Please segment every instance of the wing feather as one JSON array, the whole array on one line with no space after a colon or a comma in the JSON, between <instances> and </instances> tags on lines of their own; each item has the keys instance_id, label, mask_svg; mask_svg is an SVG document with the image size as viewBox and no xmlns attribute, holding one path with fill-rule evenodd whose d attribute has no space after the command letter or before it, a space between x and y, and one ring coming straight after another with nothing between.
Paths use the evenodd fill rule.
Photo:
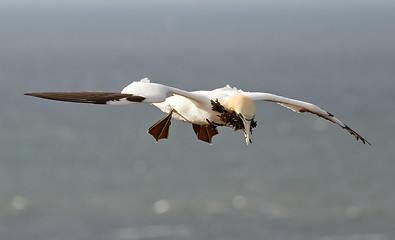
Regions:
<instances>
[{"instance_id":1,"label":"wing feather","mask_svg":"<svg viewBox=\"0 0 395 240\"><path fill-rule=\"evenodd\" d=\"M306 102L289 98L284 97L268 93L252 92L245 92L244 94L249 97L254 101L265 101L274 102L279 104L284 107L288 108L294 111L299 113L308 112L316 115L334 123L346 130L358 140L360 140L364 143L371 145L371 143L364 138L359 134L345 124L339 120L332 114L324 110L313 104Z\"/></svg>"},{"instance_id":2,"label":"wing feather","mask_svg":"<svg viewBox=\"0 0 395 240\"><path fill-rule=\"evenodd\" d=\"M193 101L197 104L202 104L209 101L202 95L194 92L190 92L156 83L152 83L147 79L143 79L140 81L133 82L123 89L121 93L94 91L68 92L48 92L26 93L26 95L53 100L71 102L117 105L122 105L136 103L159 103L165 101L168 94L176 94L187 98Z\"/></svg>"},{"instance_id":3,"label":"wing feather","mask_svg":"<svg viewBox=\"0 0 395 240\"><path fill-rule=\"evenodd\" d=\"M60 101L73 102L83 103L102 104L107 104L111 105L136 103L141 102L146 98L132 94L116 93L109 92L91 91L83 91L81 92L46 92L28 93L24 94L27 95L41 98Z\"/></svg>"}]
</instances>

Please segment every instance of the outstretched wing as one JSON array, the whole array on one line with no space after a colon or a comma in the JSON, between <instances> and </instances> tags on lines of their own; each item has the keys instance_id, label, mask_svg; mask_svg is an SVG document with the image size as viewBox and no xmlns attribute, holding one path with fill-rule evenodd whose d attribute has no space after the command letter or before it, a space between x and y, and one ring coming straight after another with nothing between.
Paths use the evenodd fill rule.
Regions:
<instances>
[{"instance_id":1,"label":"outstretched wing","mask_svg":"<svg viewBox=\"0 0 395 240\"><path fill-rule=\"evenodd\" d=\"M133 82L123 89L121 93L94 91L70 92L48 92L26 93L26 95L53 100L71 102L114 105L122 105L136 103L159 103L165 101L167 96L169 93L183 96L197 103L203 102L202 96L198 94L171 87L156 83L152 83L147 79L143 79L140 81Z\"/></svg>"},{"instance_id":2,"label":"outstretched wing","mask_svg":"<svg viewBox=\"0 0 395 240\"><path fill-rule=\"evenodd\" d=\"M91 91L83 91L81 92L48 92L28 93L24 94L27 95L42 98L53 100L71 102L101 104L118 105L134 103L141 102L145 99L144 97L132 94L116 93L109 92Z\"/></svg>"},{"instance_id":3,"label":"outstretched wing","mask_svg":"<svg viewBox=\"0 0 395 240\"><path fill-rule=\"evenodd\" d=\"M158 103L162 102L166 99L168 94L174 94L182 96L198 104L210 104L210 100L207 96L200 94L197 92L191 92L164 85L156 83L151 83L147 77L139 81L133 82L123 89L122 93L130 94L134 94L136 95L145 97L145 99L141 102L146 103Z\"/></svg>"},{"instance_id":4,"label":"outstretched wing","mask_svg":"<svg viewBox=\"0 0 395 240\"><path fill-rule=\"evenodd\" d=\"M300 113L307 112L315 114L338 125L346 130L358 140L360 140L364 143L371 145L370 142L365 139L360 135L341 121L334 117L334 115L324 110L313 104L306 102L298 100L288 98L268 93L252 92L246 92L242 93L249 97L254 101L265 101L274 102L279 104L296 112Z\"/></svg>"}]
</instances>

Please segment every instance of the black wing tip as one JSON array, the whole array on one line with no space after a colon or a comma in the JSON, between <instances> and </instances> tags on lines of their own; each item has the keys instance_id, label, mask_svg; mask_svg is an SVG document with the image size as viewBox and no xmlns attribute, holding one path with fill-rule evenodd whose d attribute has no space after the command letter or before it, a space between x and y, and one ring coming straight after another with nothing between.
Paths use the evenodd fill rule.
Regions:
<instances>
[{"instance_id":1,"label":"black wing tip","mask_svg":"<svg viewBox=\"0 0 395 240\"><path fill-rule=\"evenodd\" d=\"M143 102L146 98L138 95L123 93L117 93L97 91L81 91L79 92L43 92L27 93L23 94L26 95L41 98L58 101L73 102L83 103L102 104L107 104L110 102L114 102L122 100L120 99L125 99L130 102Z\"/></svg>"},{"instance_id":2,"label":"black wing tip","mask_svg":"<svg viewBox=\"0 0 395 240\"><path fill-rule=\"evenodd\" d=\"M34 92L32 93L24 93L24 95L29 96L41 98L47 98L42 95L46 93L44 92Z\"/></svg>"},{"instance_id":3,"label":"black wing tip","mask_svg":"<svg viewBox=\"0 0 395 240\"><path fill-rule=\"evenodd\" d=\"M346 125L345 124L343 128L347 130L349 133L355 137L357 141L360 140L361 140L362 143L365 144L371 145L371 143L356 132L348 126Z\"/></svg>"}]
</instances>

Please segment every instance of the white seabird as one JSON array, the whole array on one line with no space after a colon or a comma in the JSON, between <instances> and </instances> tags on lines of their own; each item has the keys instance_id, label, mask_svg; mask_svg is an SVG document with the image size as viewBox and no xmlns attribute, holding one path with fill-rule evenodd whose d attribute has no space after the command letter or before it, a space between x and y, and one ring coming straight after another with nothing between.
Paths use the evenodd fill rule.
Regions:
<instances>
[{"instance_id":1,"label":"white seabird","mask_svg":"<svg viewBox=\"0 0 395 240\"><path fill-rule=\"evenodd\" d=\"M25 95L61 101L100 104L115 105L122 105L140 103L146 103L154 105L167 114L164 118L160 120L150 127L148 131L156 140L168 138L171 117L183 122L191 123L194 131L198 139L207 142L211 144L213 135L218 134L217 127L222 126L232 127L235 131L241 129L244 133L247 146L251 141L252 128L256 127L255 116L256 112L255 101L267 101L277 103L298 113L309 112L317 115L338 125L346 130L358 140L361 140L364 144L369 142L345 124L336 118L330 113L313 104L268 93L258 92L245 92L228 86L210 91L187 91L171 87L156 83L151 83L147 77L139 81L133 82L123 89L121 93L94 91L70 92L50 92L26 93ZM167 94L174 94L168 97Z\"/></svg>"}]
</instances>

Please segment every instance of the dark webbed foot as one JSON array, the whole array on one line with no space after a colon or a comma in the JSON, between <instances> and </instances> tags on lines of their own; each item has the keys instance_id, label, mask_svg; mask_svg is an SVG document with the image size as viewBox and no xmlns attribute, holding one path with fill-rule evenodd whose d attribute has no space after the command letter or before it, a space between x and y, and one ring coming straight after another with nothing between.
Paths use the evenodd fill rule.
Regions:
<instances>
[{"instance_id":1,"label":"dark webbed foot","mask_svg":"<svg viewBox=\"0 0 395 240\"><path fill-rule=\"evenodd\" d=\"M212 142L211 140L213 136L217 135L218 133L216 126L212 125L202 125L192 124L193 128L194 131L198 139L211 144Z\"/></svg>"},{"instance_id":2,"label":"dark webbed foot","mask_svg":"<svg viewBox=\"0 0 395 240\"><path fill-rule=\"evenodd\" d=\"M174 110L171 110L168 115L167 115L162 119L157 122L152 126L149 128L148 133L152 135L156 140L157 141L160 139L167 139L168 137L169 132L169 128L171 124L171 119L173 111Z\"/></svg>"}]
</instances>

